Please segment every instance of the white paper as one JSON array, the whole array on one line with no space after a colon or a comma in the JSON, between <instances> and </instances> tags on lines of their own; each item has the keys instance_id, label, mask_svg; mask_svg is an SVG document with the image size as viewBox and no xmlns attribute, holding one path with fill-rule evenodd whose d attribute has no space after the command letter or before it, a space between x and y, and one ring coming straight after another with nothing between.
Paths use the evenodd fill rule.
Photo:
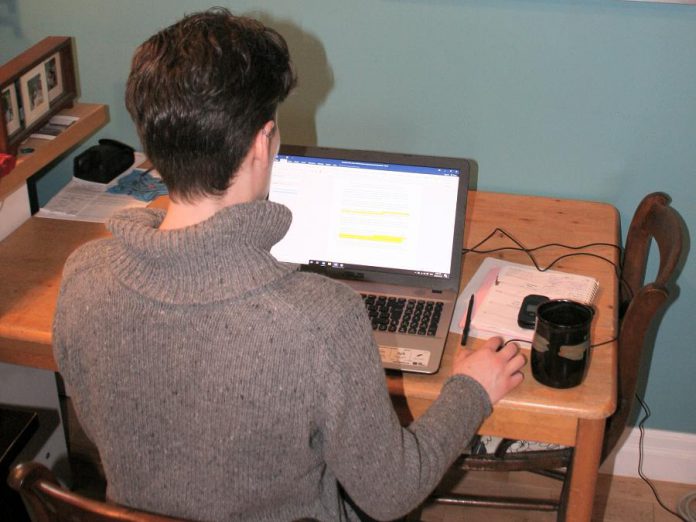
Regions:
<instances>
[{"instance_id":1,"label":"white paper","mask_svg":"<svg viewBox=\"0 0 696 522\"><path fill-rule=\"evenodd\" d=\"M494 268L499 268L510 263L506 261L491 257L487 257L483 261L474 275L469 281L466 286L458 296L449 330L456 333L461 334L463 329L460 325L460 321L466 314L470 297L483 283L490 270Z\"/></svg>"},{"instance_id":2,"label":"white paper","mask_svg":"<svg viewBox=\"0 0 696 522\"><path fill-rule=\"evenodd\" d=\"M75 177L36 214L40 217L79 221L104 222L115 212L122 209L134 207L145 207L149 203L127 195L112 194L105 192L109 187L116 185L120 177L128 174L145 160L145 156L141 153L136 152L134 164L127 170L107 184L86 181Z\"/></svg>"},{"instance_id":3,"label":"white paper","mask_svg":"<svg viewBox=\"0 0 696 522\"><path fill-rule=\"evenodd\" d=\"M51 118L48 123L34 133L30 135L30 138L48 140L53 140L75 122L79 120L79 118L74 116L60 115L56 115Z\"/></svg>"}]
</instances>

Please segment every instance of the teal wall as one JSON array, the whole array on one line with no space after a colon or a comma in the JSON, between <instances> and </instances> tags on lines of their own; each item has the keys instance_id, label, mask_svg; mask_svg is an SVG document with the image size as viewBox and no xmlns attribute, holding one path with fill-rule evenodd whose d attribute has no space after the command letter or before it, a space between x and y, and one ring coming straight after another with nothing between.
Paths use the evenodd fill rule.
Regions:
<instances>
[{"instance_id":1,"label":"teal wall","mask_svg":"<svg viewBox=\"0 0 696 522\"><path fill-rule=\"evenodd\" d=\"M287 36L299 70L300 87L280 112L285 142L463 156L475 159L479 166L478 189L607 201L620 210L625 229L639 199L654 190L668 191L692 231L696 225L696 6L603 0L217 0L237 13L255 14ZM136 143L136 136L122 103L124 84L133 48L158 29L186 14L211 5L200 0L0 0L0 61L5 61L47 35L72 35L76 39L82 101L105 103L111 107L111 122L99 135ZM653 412L647 427L696 433L693 375L696 371L696 349L692 330L696 317L696 265L693 252L679 279L680 295L667 312L657 337L644 394ZM58 165L42 182L41 191L45 199L70 175L70 161Z\"/></svg>"}]
</instances>

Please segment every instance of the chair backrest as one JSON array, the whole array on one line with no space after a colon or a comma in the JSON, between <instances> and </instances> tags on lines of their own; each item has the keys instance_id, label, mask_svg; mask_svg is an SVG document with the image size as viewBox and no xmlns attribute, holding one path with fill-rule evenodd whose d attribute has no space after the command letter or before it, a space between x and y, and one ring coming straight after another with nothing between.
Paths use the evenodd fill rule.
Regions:
<instances>
[{"instance_id":1,"label":"chair backrest","mask_svg":"<svg viewBox=\"0 0 696 522\"><path fill-rule=\"evenodd\" d=\"M57 481L51 471L41 464L34 462L17 464L12 470L8 478L8 484L20 494L30 515L32 522L109 522L113 521L128 522L193 522L180 519L140 511L122 506L89 499L65 489Z\"/></svg>"},{"instance_id":2,"label":"chair backrest","mask_svg":"<svg viewBox=\"0 0 696 522\"><path fill-rule=\"evenodd\" d=\"M619 335L617 409L608 420L603 449L603 458L610 453L620 438L628 420L636 390L641 358L647 334L655 316L665 305L669 297L669 283L675 275L675 270L680 260L684 241L683 224L677 212L670 205L669 195L659 192L650 194L641 201L631 222L627 236L622 265L622 285L620 289L620 330ZM653 238L657 244L660 256L658 273L654 281L647 284L644 282L650 247Z\"/></svg>"},{"instance_id":3,"label":"chair backrest","mask_svg":"<svg viewBox=\"0 0 696 522\"><path fill-rule=\"evenodd\" d=\"M669 204L671 200L666 193L657 192L648 195L641 201L634 214L627 235L622 264L622 279L624 284L620 287L620 303L625 309L633 298L644 285L644 281L650 247L652 238L656 241L659 251L660 258L658 273L654 282L658 286L664 288L672 278L675 269L680 260L684 238L682 221L677 213Z\"/></svg>"}]
</instances>

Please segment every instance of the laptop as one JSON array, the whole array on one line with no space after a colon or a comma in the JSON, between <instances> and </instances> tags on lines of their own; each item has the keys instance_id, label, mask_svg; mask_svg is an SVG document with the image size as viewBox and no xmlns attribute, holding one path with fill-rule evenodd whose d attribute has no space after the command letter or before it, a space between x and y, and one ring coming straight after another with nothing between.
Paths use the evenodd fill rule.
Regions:
<instances>
[{"instance_id":1,"label":"laptop","mask_svg":"<svg viewBox=\"0 0 696 522\"><path fill-rule=\"evenodd\" d=\"M464 225L469 178L469 161L461 159L378 152L283 145L274 162L269 199L291 208L293 219L288 234L270 250L278 260L299 265L301 270L316 272L341 280L362 295L385 369L424 373L438 372L459 287Z\"/></svg>"}]
</instances>

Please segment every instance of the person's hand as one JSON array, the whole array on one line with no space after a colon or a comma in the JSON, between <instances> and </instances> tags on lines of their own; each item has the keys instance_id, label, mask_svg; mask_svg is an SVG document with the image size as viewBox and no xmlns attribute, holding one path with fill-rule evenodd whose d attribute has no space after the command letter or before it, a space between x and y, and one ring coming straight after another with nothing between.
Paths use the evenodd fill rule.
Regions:
<instances>
[{"instance_id":1,"label":"person's hand","mask_svg":"<svg viewBox=\"0 0 696 522\"><path fill-rule=\"evenodd\" d=\"M489 395L491 403L495 404L510 391L520 384L524 378L521 370L525 363L525 359L519 351L519 347L513 343L508 344L498 351L499 347L503 345L502 338L494 337L487 340L483 347L474 351L463 349L458 351L454 358L453 373L467 375L479 382Z\"/></svg>"}]
</instances>

